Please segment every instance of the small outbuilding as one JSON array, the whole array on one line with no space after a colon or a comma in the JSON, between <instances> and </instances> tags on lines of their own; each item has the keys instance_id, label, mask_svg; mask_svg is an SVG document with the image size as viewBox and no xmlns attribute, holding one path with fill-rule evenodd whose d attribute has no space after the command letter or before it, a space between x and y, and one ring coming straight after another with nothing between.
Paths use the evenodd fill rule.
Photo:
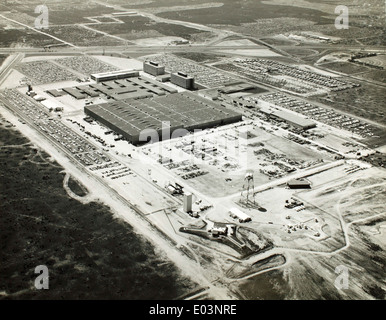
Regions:
<instances>
[{"instance_id":1,"label":"small outbuilding","mask_svg":"<svg viewBox=\"0 0 386 320\"><path fill-rule=\"evenodd\" d=\"M294 179L287 182L287 186L291 189L310 189L311 187L311 183L307 180L302 178L300 179Z\"/></svg>"}]
</instances>

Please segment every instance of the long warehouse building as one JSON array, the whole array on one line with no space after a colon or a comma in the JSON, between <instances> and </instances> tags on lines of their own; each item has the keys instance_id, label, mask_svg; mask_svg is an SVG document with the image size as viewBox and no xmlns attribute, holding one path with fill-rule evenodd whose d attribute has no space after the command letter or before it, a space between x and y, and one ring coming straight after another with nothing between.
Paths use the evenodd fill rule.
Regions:
<instances>
[{"instance_id":1,"label":"long warehouse building","mask_svg":"<svg viewBox=\"0 0 386 320\"><path fill-rule=\"evenodd\" d=\"M87 115L95 119L117 133L122 135L126 139L134 144L140 144L148 141L148 133L157 134L159 140L169 139L171 135L199 129L204 129L234 123L242 120L242 115L203 98L188 92L138 100L130 99L95 105L85 106L84 110ZM170 136L163 136L162 129L170 130ZM168 122L170 127L165 128L164 122ZM181 131L174 131L178 129L186 129Z\"/></svg>"},{"instance_id":2,"label":"long warehouse building","mask_svg":"<svg viewBox=\"0 0 386 320\"><path fill-rule=\"evenodd\" d=\"M124 79L126 78L137 77L139 76L139 71L133 70L120 70L118 71L114 71L102 73L92 74L90 75L91 79L97 82L97 83L106 81Z\"/></svg>"},{"instance_id":3,"label":"long warehouse building","mask_svg":"<svg viewBox=\"0 0 386 320\"><path fill-rule=\"evenodd\" d=\"M316 123L313 121L286 111L285 111L278 110L272 113L271 112L271 116L286 122L291 125L300 128L304 130L311 129L316 127Z\"/></svg>"}]
</instances>

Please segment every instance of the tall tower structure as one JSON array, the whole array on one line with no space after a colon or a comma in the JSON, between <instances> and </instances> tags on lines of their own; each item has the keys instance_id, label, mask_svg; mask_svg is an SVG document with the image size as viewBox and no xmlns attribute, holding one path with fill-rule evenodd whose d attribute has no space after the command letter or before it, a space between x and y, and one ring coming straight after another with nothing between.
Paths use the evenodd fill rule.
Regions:
<instances>
[{"instance_id":1,"label":"tall tower structure","mask_svg":"<svg viewBox=\"0 0 386 320\"><path fill-rule=\"evenodd\" d=\"M241 192L241 197L240 201L242 201L244 198L247 205L249 201L253 199L253 203L255 204L254 185L254 177L253 172L252 170L248 170L245 176L244 181L243 188Z\"/></svg>"},{"instance_id":2,"label":"tall tower structure","mask_svg":"<svg viewBox=\"0 0 386 320\"><path fill-rule=\"evenodd\" d=\"M190 193L186 193L185 195L184 193L183 210L186 213L188 213L192 211L192 205L193 195Z\"/></svg>"}]
</instances>

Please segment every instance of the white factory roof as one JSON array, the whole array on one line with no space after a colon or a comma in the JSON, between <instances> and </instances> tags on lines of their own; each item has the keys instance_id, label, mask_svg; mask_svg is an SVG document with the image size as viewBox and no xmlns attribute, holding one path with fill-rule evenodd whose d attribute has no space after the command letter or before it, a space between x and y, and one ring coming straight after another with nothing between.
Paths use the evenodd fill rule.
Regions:
<instances>
[{"instance_id":1,"label":"white factory roof","mask_svg":"<svg viewBox=\"0 0 386 320\"><path fill-rule=\"evenodd\" d=\"M284 120L298 125L299 126L304 127L315 126L315 122L314 122L311 120L295 115L295 114L284 111L278 110L279 111L275 111L271 114L273 115L280 118Z\"/></svg>"},{"instance_id":2,"label":"white factory roof","mask_svg":"<svg viewBox=\"0 0 386 320\"><path fill-rule=\"evenodd\" d=\"M57 103L55 100L47 99L47 100L40 102L48 109L52 109L50 108L54 109L58 107L62 107L62 105Z\"/></svg>"},{"instance_id":3,"label":"white factory roof","mask_svg":"<svg viewBox=\"0 0 386 320\"><path fill-rule=\"evenodd\" d=\"M250 219L250 216L249 216L239 209L237 208L232 208L228 211L231 213L237 216L238 218L243 220Z\"/></svg>"},{"instance_id":4,"label":"white factory roof","mask_svg":"<svg viewBox=\"0 0 386 320\"><path fill-rule=\"evenodd\" d=\"M92 74L91 76L93 76L97 78L107 76L115 75L119 75L128 73L132 72L136 72L136 70L132 69L126 69L128 70L123 70L113 71L101 73Z\"/></svg>"}]
</instances>

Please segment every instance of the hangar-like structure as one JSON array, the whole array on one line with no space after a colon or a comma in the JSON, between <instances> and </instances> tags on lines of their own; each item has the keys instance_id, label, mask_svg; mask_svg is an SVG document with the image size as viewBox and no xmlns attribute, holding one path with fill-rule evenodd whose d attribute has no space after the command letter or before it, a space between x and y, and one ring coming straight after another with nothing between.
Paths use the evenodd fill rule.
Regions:
<instances>
[{"instance_id":1,"label":"hangar-like structure","mask_svg":"<svg viewBox=\"0 0 386 320\"><path fill-rule=\"evenodd\" d=\"M127 140L134 144L139 144L148 141L140 137L141 133L146 137L146 133L156 132L159 140L169 139L170 135L165 137L162 133L162 129L167 129L172 136L177 134L176 129L186 129L183 131L192 131L196 129L204 129L234 123L242 120L242 115L213 102L189 92L184 92L169 95L143 99L130 99L94 105L89 105L84 108L86 114L98 121L117 133L120 134ZM164 122L168 122L171 126L166 128Z\"/></svg>"}]
</instances>

